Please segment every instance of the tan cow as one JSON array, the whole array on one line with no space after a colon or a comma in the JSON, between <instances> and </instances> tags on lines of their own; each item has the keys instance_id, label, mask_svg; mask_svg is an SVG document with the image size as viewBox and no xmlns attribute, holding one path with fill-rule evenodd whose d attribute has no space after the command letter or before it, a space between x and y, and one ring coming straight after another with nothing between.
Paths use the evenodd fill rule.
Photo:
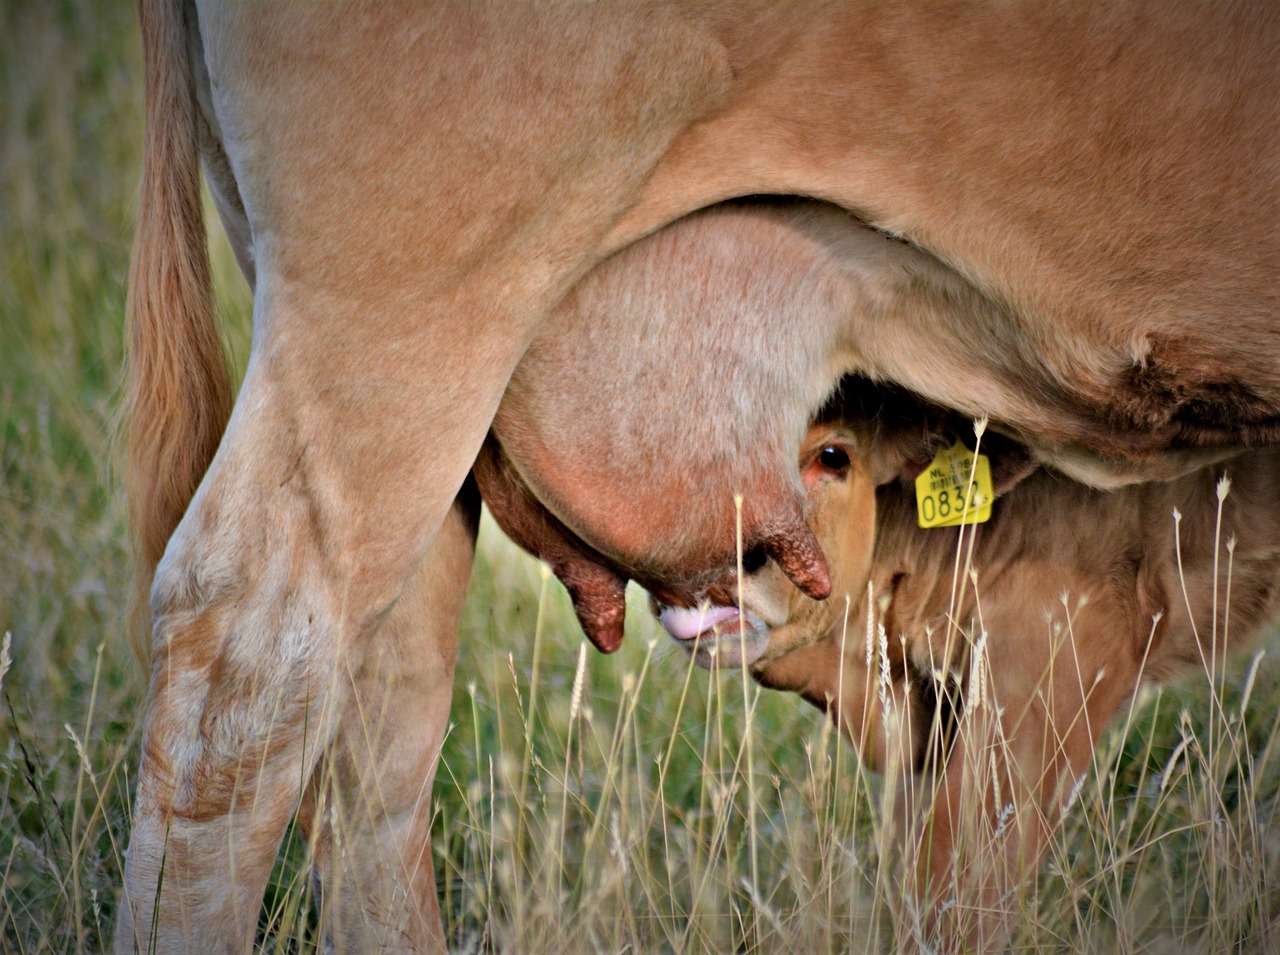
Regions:
<instances>
[{"instance_id":1,"label":"tan cow","mask_svg":"<svg viewBox=\"0 0 1280 955\"><path fill-rule=\"evenodd\" d=\"M866 2L797 9L787 4L273 3L142 0L147 79L147 142L130 310L132 441L128 477L143 589L152 578L151 682L118 948L211 951L247 948L277 842L299 803L299 780L329 778L361 821L349 841L370 851L326 854L325 883L363 886L366 906L328 908L349 946L439 947L423 813L449 696L455 616L470 559L472 519L458 496L520 359L558 302L603 259L693 211L732 197L760 194L819 196L949 265L1002 321L921 329L929 336L892 378L946 407L987 415L1075 474L1105 483L1176 472L1225 447L1273 439L1280 414L1276 305L1280 11L1264 0L1217 5L1150 0L1111 6ZM212 324L198 187L201 164L255 298L254 345L233 411ZM677 582L717 580L733 551L721 525L676 510L672 523L695 531L648 560L654 538L576 521L576 532L616 544L620 571ZM762 482L747 533L820 594L827 581L795 519L804 503L791 456ZM656 486L698 467L730 491L737 463L695 446L654 465ZM304 822L326 832L330 799L302 799ZM410 722L375 733L357 714L385 713Z\"/></svg>"}]
</instances>

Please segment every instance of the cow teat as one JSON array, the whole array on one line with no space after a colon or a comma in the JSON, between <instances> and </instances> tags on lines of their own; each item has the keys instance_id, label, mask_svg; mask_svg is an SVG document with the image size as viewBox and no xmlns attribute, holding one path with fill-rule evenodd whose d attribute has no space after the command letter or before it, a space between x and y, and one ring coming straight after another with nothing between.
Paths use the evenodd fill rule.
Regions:
<instances>
[{"instance_id":1,"label":"cow teat","mask_svg":"<svg viewBox=\"0 0 1280 955\"><path fill-rule=\"evenodd\" d=\"M824 553L814 533L802 519L795 519L768 532L761 538L761 546L799 590L814 600L825 600L831 593L831 580Z\"/></svg>"},{"instance_id":2,"label":"cow teat","mask_svg":"<svg viewBox=\"0 0 1280 955\"><path fill-rule=\"evenodd\" d=\"M695 662L705 667L746 666L756 673L779 658L811 645L827 635L833 620L840 620L858 600L866 583L875 531L874 453L864 427L837 421L812 425L801 449L798 465L807 500L803 535L782 524L781 547L788 560L801 562L800 573L775 558L749 567L744 555L742 577L706 588L706 603L676 611L665 605L657 606L662 622L677 644L692 654ZM796 579L813 566L802 564L814 549L820 557L825 600L817 600L812 586L802 588Z\"/></svg>"},{"instance_id":3,"label":"cow teat","mask_svg":"<svg viewBox=\"0 0 1280 955\"><path fill-rule=\"evenodd\" d=\"M512 467L493 438L488 438L472 469L483 498L498 525L518 545L548 563L571 597L576 615L588 640L604 653L612 653L620 647L624 631L626 578L602 556L594 553L534 498Z\"/></svg>"}]
</instances>

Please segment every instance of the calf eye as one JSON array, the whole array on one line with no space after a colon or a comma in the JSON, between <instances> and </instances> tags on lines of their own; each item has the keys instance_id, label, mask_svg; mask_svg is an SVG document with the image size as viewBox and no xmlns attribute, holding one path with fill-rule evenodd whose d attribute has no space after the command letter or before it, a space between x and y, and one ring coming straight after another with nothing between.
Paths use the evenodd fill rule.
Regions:
<instances>
[{"instance_id":1,"label":"calf eye","mask_svg":"<svg viewBox=\"0 0 1280 955\"><path fill-rule=\"evenodd\" d=\"M838 446L826 446L821 449L818 456L818 463L827 470L841 474L847 471L851 463L847 452Z\"/></svg>"}]
</instances>

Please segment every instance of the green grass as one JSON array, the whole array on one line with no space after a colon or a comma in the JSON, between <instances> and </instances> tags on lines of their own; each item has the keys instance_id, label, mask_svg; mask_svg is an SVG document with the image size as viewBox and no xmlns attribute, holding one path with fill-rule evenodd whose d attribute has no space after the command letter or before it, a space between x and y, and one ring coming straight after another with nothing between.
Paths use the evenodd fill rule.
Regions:
<instances>
[{"instance_id":1,"label":"green grass","mask_svg":"<svg viewBox=\"0 0 1280 955\"><path fill-rule=\"evenodd\" d=\"M889 831L879 809L880 778L865 773L816 712L791 698L747 688L736 674L712 679L669 650L634 594L628 639L614 658L585 653L563 592L486 525L462 631L453 717L434 796L436 864L449 943L462 951L883 951L902 901ZM130 4L84 0L23 4L10 1L0 7L0 634L12 635L0 660L0 943L3 952L92 951L106 946L114 919L137 751L141 680L122 625L128 583L113 424L119 397L123 297L141 137L140 58ZM1204 677L1143 696L1120 726L1113 727L1023 910L1013 947L1034 952L1260 952L1280 950L1280 769L1275 740L1280 711L1280 667L1270 654L1235 662L1215 707ZM263 912L265 949L312 952L316 941L301 839L287 840ZM215 240L215 261L233 352L244 361L248 304L224 244Z\"/></svg>"}]
</instances>

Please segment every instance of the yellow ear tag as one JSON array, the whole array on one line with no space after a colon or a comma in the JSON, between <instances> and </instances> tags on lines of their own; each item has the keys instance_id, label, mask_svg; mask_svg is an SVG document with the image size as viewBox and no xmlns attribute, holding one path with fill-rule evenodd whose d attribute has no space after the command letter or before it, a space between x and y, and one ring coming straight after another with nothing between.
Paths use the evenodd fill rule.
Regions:
<instances>
[{"instance_id":1,"label":"yellow ear tag","mask_svg":"<svg viewBox=\"0 0 1280 955\"><path fill-rule=\"evenodd\" d=\"M989 458L981 454L975 455L958 440L953 446L939 451L926 470L917 477L915 483L919 526L923 528L944 527L986 522L991 516L994 497Z\"/></svg>"}]
</instances>

